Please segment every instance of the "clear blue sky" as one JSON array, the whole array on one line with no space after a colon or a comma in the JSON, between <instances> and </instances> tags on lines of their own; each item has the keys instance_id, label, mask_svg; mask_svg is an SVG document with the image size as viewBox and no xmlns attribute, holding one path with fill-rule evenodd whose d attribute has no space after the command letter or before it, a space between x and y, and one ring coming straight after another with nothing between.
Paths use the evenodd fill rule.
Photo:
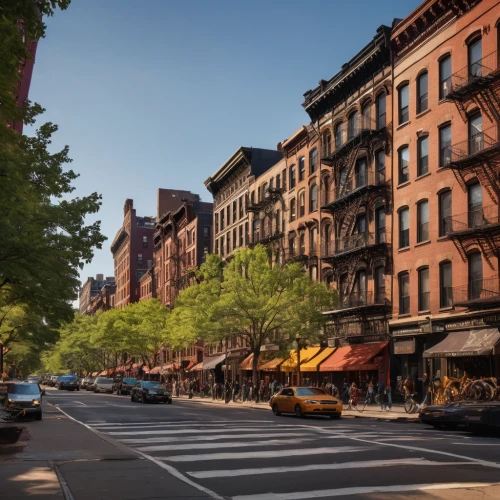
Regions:
<instances>
[{"instance_id":1,"label":"clear blue sky","mask_svg":"<svg viewBox=\"0 0 500 500\"><path fill-rule=\"evenodd\" d=\"M309 120L301 105L303 92L315 87L321 78L328 79L375 35L376 30L381 24L391 25L393 18L406 16L419 4L419 0L246 0L74 0L69 9L48 20L47 37L39 43L30 97L48 109L43 119L60 125L54 146L69 145L73 169L81 175L76 184L75 196L97 191L103 195L103 206L98 216L109 239L81 275L82 280L97 273L113 276L113 264L109 246L122 222L124 199L133 198L138 215L155 215L157 187L184 189L200 194L205 202L212 199L202 183L240 146L272 148Z\"/></svg>"}]
</instances>

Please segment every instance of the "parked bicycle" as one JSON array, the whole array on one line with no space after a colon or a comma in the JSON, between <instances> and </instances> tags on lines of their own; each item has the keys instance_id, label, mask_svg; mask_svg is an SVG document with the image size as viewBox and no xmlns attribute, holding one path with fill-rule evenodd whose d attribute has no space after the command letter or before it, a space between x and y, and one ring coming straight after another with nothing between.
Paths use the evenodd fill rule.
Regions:
<instances>
[{"instance_id":1,"label":"parked bicycle","mask_svg":"<svg viewBox=\"0 0 500 500\"><path fill-rule=\"evenodd\" d=\"M417 393L413 393L411 394L407 394L405 399L404 408L406 412L406 413L411 414L419 412L422 409L426 406L425 401L419 404L415 399L417 395Z\"/></svg>"}]
</instances>

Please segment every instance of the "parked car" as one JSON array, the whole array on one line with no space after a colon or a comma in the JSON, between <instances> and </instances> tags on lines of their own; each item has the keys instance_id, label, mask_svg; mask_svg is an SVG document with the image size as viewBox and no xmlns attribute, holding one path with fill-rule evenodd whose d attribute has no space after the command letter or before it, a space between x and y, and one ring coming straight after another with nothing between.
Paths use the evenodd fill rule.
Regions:
<instances>
[{"instance_id":1,"label":"parked car","mask_svg":"<svg viewBox=\"0 0 500 500\"><path fill-rule=\"evenodd\" d=\"M114 387L114 392L115 390L118 395L128 395L130 394L133 387L137 384L138 380L135 378L133 378L126 377L118 381L115 378Z\"/></svg>"},{"instance_id":2,"label":"parked car","mask_svg":"<svg viewBox=\"0 0 500 500\"><path fill-rule=\"evenodd\" d=\"M85 376L82 380L81 385L80 384L81 389L87 389L88 391L88 387L93 381L93 377L89 376Z\"/></svg>"},{"instance_id":3,"label":"parked car","mask_svg":"<svg viewBox=\"0 0 500 500\"><path fill-rule=\"evenodd\" d=\"M86 382L86 387L85 387L87 391L89 391L93 390L93 385L95 381L95 377L88 377L87 384Z\"/></svg>"},{"instance_id":4,"label":"parked car","mask_svg":"<svg viewBox=\"0 0 500 500\"><path fill-rule=\"evenodd\" d=\"M40 377L36 376L28 376L27 381L29 383L34 383L39 384L40 382Z\"/></svg>"},{"instance_id":5,"label":"parked car","mask_svg":"<svg viewBox=\"0 0 500 500\"><path fill-rule=\"evenodd\" d=\"M342 411L342 404L339 399L325 393L322 389L309 387L289 387L283 389L271 398L270 403L274 415L278 416L282 413L294 413L298 418L308 415L325 415L331 418L340 418Z\"/></svg>"},{"instance_id":6,"label":"parked car","mask_svg":"<svg viewBox=\"0 0 500 500\"><path fill-rule=\"evenodd\" d=\"M33 416L35 420L42 420L42 397L45 393L45 390L42 390L38 384L23 382L14 382L10 383L7 383L7 399L5 403L6 410L10 407L18 407L23 408L28 416Z\"/></svg>"},{"instance_id":7,"label":"parked car","mask_svg":"<svg viewBox=\"0 0 500 500\"><path fill-rule=\"evenodd\" d=\"M75 390L79 391L80 389L79 385L78 384L78 380L76 375L63 375L61 376L60 376L56 386L58 390L69 390L73 391Z\"/></svg>"},{"instance_id":8,"label":"parked car","mask_svg":"<svg viewBox=\"0 0 500 500\"><path fill-rule=\"evenodd\" d=\"M479 402L471 401L459 401L461 402L456 402L438 405L432 405L424 407L419 413L419 418L421 422L436 428L446 427L448 428L455 429L460 426L466 427L465 415L468 408L477 404Z\"/></svg>"},{"instance_id":9,"label":"parked car","mask_svg":"<svg viewBox=\"0 0 500 500\"><path fill-rule=\"evenodd\" d=\"M140 402L144 403L151 402L160 402L172 404L172 394L163 387L160 383L152 381L138 381L131 390L131 402Z\"/></svg>"},{"instance_id":10,"label":"parked car","mask_svg":"<svg viewBox=\"0 0 500 500\"><path fill-rule=\"evenodd\" d=\"M467 407L464 411L464 420L466 423L466 429L475 432L493 432L500 433L500 401L491 401L489 402L478 402L474 405Z\"/></svg>"},{"instance_id":11,"label":"parked car","mask_svg":"<svg viewBox=\"0 0 500 500\"><path fill-rule=\"evenodd\" d=\"M56 384L59 378L59 376L50 376L50 377L47 381L47 385L51 387L54 387Z\"/></svg>"},{"instance_id":12,"label":"parked car","mask_svg":"<svg viewBox=\"0 0 500 500\"><path fill-rule=\"evenodd\" d=\"M90 387L90 390L92 390L96 393L104 392L105 393L112 393L113 391L113 379L105 377L96 377L95 381L93 383Z\"/></svg>"}]
</instances>

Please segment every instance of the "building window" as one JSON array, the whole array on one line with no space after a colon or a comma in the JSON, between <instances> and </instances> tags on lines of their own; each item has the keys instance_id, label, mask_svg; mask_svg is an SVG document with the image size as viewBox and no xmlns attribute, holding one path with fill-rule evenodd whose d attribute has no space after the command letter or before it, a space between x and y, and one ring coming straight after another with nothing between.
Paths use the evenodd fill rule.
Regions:
<instances>
[{"instance_id":1,"label":"building window","mask_svg":"<svg viewBox=\"0 0 500 500\"><path fill-rule=\"evenodd\" d=\"M215 234L217 234L219 230L219 214L217 213L216 212L214 216L215 228Z\"/></svg>"},{"instance_id":2,"label":"building window","mask_svg":"<svg viewBox=\"0 0 500 500\"><path fill-rule=\"evenodd\" d=\"M309 155L310 175L315 173L317 169L317 158L318 154L317 153L317 149L313 149L310 153Z\"/></svg>"},{"instance_id":3,"label":"building window","mask_svg":"<svg viewBox=\"0 0 500 500\"><path fill-rule=\"evenodd\" d=\"M299 254L301 255L305 255L306 248L305 247L305 235L303 231L299 234Z\"/></svg>"},{"instance_id":4,"label":"building window","mask_svg":"<svg viewBox=\"0 0 500 500\"><path fill-rule=\"evenodd\" d=\"M375 214L375 229L376 233L375 236L375 240L376 244L381 244L386 242L386 218L385 207L382 206L376 209Z\"/></svg>"},{"instance_id":5,"label":"building window","mask_svg":"<svg viewBox=\"0 0 500 500\"><path fill-rule=\"evenodd\" d=\"M405 147L400 148L398 152L398 159L399 181L399 185L409 181L410 177L409 158L410 160L409 154L409 150L408 146L403 146Z\"/></svg>"},{"instance_id":6,"label":"building window","mask_svg":"<svg viewBox=\"0 0 500 500\"><path fill-rule=\"evenodd\" d=\"M482 258L480 252L476 252L468 255L468 300L480 299L483 287Z\"/></svg>"},{"instance_id":7,"label":"building window","mask_svg":"<svg viewBox=\"0 0 500 500\"><path fill-rule=\"evenodd\" d=\"M376 152L375 155L376 181L376 185L380 185L385 183L386 179L385 164L385 151L382 149Z\"/></svg>"},{"instance_id":8,"label":"building window","mask_svg":"<svg viewBox=\"0 0 500 500\"><path fill-rule=\"evenodd\" d=\"M468 46L468 70L470 78L478 77L482 77L482 39L480 38L471 42Z\"/></svg>"},{"instance_id":9,"label":"building window","mask_svg":"<svg viewBox=\"0 0 500 500\"><path fill-rule=\"evenodd\" d=\"M376 102L376 111L377 121L376 125L378 130L386 126L386 95L385 93L378 96Z\"/></svg>"},{"instance_id":10,"label":"building window","mask_svg":"<svg viewBox=\"0 0 500 500\"><path fill-rule=\"evenodd\" d=\"M429 269L430 268L426 267L418 270L418 311L430 311L430 294L429 273Z\"/></svg>"},{"instance_id":11,"label":"building window","mask_svg":"<svg viewBox=\"0 0 500 500\"><path fill-rule=\"evenodd\" d=\"M220 239L220 245L221 257L224 256L225 244L224 246L225 240L224 234Z\"/></svg>"},{"instance_id":12,"label":"building window","mask_svg":"<svg viewBox=\"0 0 500 500\"><path fill-rule=\"evenodd\" d=\"M233 243L233 249L236 249L238 247L237 230L235 227L233 230L233 235L232 239Z\"/></svg>"},{"instance_id":13,"label":"building window","mask_svg":"<svg viewBox=\"0 0 500 500\"><path fill-rule=\"evenodd\" d=\"M139 253L137 257L137 263L141 265L143 264L143 254L141 253Z\"/></svg>"},{"instance_id":14,"label":"building window","mask_svg":"<svg viewBox=\"0 0 500 500\"><path fill-rule=\"evenodd\" d=\"M447 56L439 62L439 100L445 99L451 90L451 77L452 65L451 56Z\"/></svg>"},{"instance_id":15,"label":"building window","mask_svg":"<svg viewBox=\"0 0 500 500\"><path fill-rule=\"evenodd\" d=\"M225 212L223 208L220 212L220 230L222 231L224 229L225 223Z\"/></svg>"},{"instance_id":16,"label":"building window","mask_svg":"<svg viewBox=\"0 0 500 500\"><path fill-rule=\"evenodd\" d=\"M429 208L428 201L421 201L417 206L417 243L423 242L429 240Z\"/></svg>"},{"instance_id":17,"label":"building window","mask_svg":"<svg viewBox=\"0 0 500 500\"><path fill-rule=\"evenodd\" d=\"M238 215L237 208L237 200L234 200L232 205L233 209L232 217L233 223L237 221L237 213Z\"/></svg>"},{"instance_id":18,"label":"building window","mask_svg":"<svg viewBox=\"0 0 500 500\"><path fill-rule=\"evenodd\" d=\"M219 254L219 241L217 238L215 241L215 254ZM168 279L167 275L166 278L167 279Z\"/></svg>"},{"instance_id":19,"label":"building window","mask_svg":"<svg viewBox=\"0 0 500 500\"><path fill-rule=\"evenodd\" d=\"M326 257L331 255L331 235L332 233L330 224L328 224L324 226L324 241L323 243L324 247L323 252L323 256Z\"/></svg>"},{"instance_id":20,"label":"building window","mask_svg":"<svg viewBox=\"0 0 500 500\"><path fill-rule=\"evenodd\" d=\"M482 131L482 115L479 113L475 113L469 117L469 154L472 155L481 151L484 149L484 139Z\"/></svg>"},{"instance_id":21,"label":"building window","mask_svg":"<svg viewBox=\"0 0 500 500\"><path fill-rule=\"evenodd\" d=\"M371 124L371 102L368 102L363 105L362 112L362 128L366 130L370 130L373 128Z\"/></svg>"},{"instance_id":22,"label":"building window","mask_svg":"<svg viewBox=\"0 0 500 500\"><path fill-rule=\"evenodd\" d=\"M439 167L445 167L450 163L451 159L451 125L447 125L439 129Z\"/></svg>"},{"instance_id":23,"label":"building window","mask_svg":"<svg viewBox=\"0 0 500 500\"><path fill-rule=\"evenodd\" d=\"M452 262L447 261L440 264L440 308L452 307L453 303L452 288Z\"/></svg>"},{"instance_id":24,"label":"building window","mask_svg":"<svg viewBox=\"0 0 500 500\"><path fill-rule=\"evenodd\" d=\"M230 232L228 232L226 238L226 249L228 255L231 251L231 236Z\"/></svg>"},{"instance_id":25,"label":"building window","mask_svg":"<svg viewBox=\"0 0 500 500\"><path fill-rule=\"evenodd\" d=\"M410 293L409 272L403 272L399 274L399 315L406 314L410 314Z\"/></svg>"},{"instance_id":26,"label":"building window","mask_svg":"<svg viewBox=\"0 0 500 500\"><path fill-rule=\"evenodd\" d=\"M439 236L441 237L446 235L451 228L450 225L450 220L452 213L452 194L451 190L447 190L447 191L440 193L438 198L439 204Z\"/></svg>"},{"instance_id":27,"label":"building window","mask_svg":"<svg viewBox=\"0 0 500 500\"><path fill-rule=\"evenodd\" d=\"M296 184L296 180L295 167L296 166L292 165L289 170L289 184L290 184L289 188L292 189L294 188Z\"/></svg>"},{"instance_id":28,"label":"building window","mask_svg":"<svg viewBox=\"0 0 500 500\"><path fill-rule=\"evenodd\" d=\"M426 72L419 76L417 83L417 113L422 113L428 109L428 73Z\"/></svg>"},{"instance_id":29,"label":"building window","mask_svg":"<svg viewBox=\"0 0 500 500\"><path fill-rule=\"evenodd\" d=\"M399 249L409 247L410 243L410 230L409 225L410 221L409 214L409 208L404 208L399 211Z\"/></svg>"},{"instance_id":30,"label":"building window","mask_svg":"<svg viewBox=\"0 0 500 500\"><path fill-rule=\"evenodd\" d=\"M310 271L310 279L313 281L317 281L317 266L311 266Z\"/></svg>"},{"instance_id":31,"label":"building window","mask_svg":"<svg viewBox=\"0 0 500 500\"><path fill-rule=\"evenodd\" d=\"M276 176L276 188L279 189L281 188L281 176L282 175L278 174Z\"/></svg>"},{"instance_id":32,"label":"building window","mask_svg":"<svg viewBox=\"0 0 500 500\"><path fill-rule=\"evenodd\" d=\"M377 304L381 304L385 303L386 294L385 285L385 275L383 266L379 266L375 268L374 273L375 300L374 303Z\"/></svg>"},{"instance_id":33,"label":"building window","mask_svg":"<svg viewBox=\"0 0 500 500\"><path fill-rule=\"evenodd\" d=\"M467 189L468 193L468 227L471 228L482 226L484 222L483 219L483 209L482 192L481 185L477 182L469 185Z\"/></svg>"},{"instance_id":34,"label":"building window","mask_svg":"<svg viewBox=\"0 0 500 500\"><path fill-rule=\"evenodd\" d=\"M358 188L366 186L368 182L368 174L367 163L366 158L358 159L355 165L355 188Z\"/></svg>"},{"instance_id":35,"label":"building window","mask_svg":"<svg viewBox=\"0 0 500 500\"><path fill-rule=\"evenodd\" d=\"M239 228L239 246L242 247L244 246L243 229L243 225L240 225Z\"/></svg>"},{"instance_id":36,"label":"building window","mask_svg":"<svg viewBox=\"0 0 500 500\"><path fill-rule=\"evenodd\" d=\"M147 236L143 236L143 248L147 248L148 246L148 240Z\"/></svg>"},{"instance_id":37,"label":"building window","mask_svg":"<svg viewBox=\"0 0 500 500\"><path fill-rule=\"evenodd\" d=\"M409 121L409 85L407 84L399 88L398 92L399 112L399 123L400 125Z\"/></svg>"},{"instance_id":38,"label":"building window","mask_svg":"<svg viewBox=\"0 0 500 500\"><path fill-rule=\"evenodd\" d=\"M260 239L260 219L257 217L255 217L253 221L253 243L256 244Z\"/></svg>"},{"instance_id":39,"label":"building window","mask_svg":"<svg viewBox=\"0 0 500 500\"><path fill-rule=\"evenodd\" d=\"M342 145L343 143L343 123L341 122L335 126L335 147L337 151Z\"/></svg>"},{"instance_id":40,"label":"building window","mask_svg":"<svg viewBox=\"0 0 500 500\"><path fill-rule=\"evenodd\" d=\"M323 136L323 156L326 157L331 155L332 150L331 145L332 147L332 139L331 134L328 130Z\"/></svg>"},{"instance_id":41,"label":"building window","mask_svg":"<svg viewBox=\"0 0 500 500\"><path fill-rule=\"evenodd\" d=\"M296 218L296 201L294 197L291 201L290 199L290 222L294 221Z\"/></svg>"},{"instance_id":42,"label":"building window","mask_svg":"<svg viewBox=\"0 0 500 500\"><path fill-rule=\"evenodd\" d=\"M282 187L285 191L287 188L287 182L286 169L283 169L282 172L282 176L281 174L282 180Z\"/></svg>"},{"instance_id":43,"label":"building window","mask_svg":"<svg viewBox=\"0 0 500 500\"><path fill-rule=\"evenodd\" d=\"M279 233L281 229L281 210L279 209L277 209L275 215L275 233Z\"/></svg>"},{"instance_id":44,"label":"building window","mask_svg":"<svg viewBox=\"0 0 500 500\"><path fill-rule=\"evenodd\" d=\"M428 136L425 136L418 139L417 146L418 157L417 160L417 176L421 176L428 173L428 167L429 163L428 154Z\"/></svg>"},{"instance_id":45,"label":"building window","mask_svg":"<svg viewBox=\"0 0 500 500\"><path fill-rule=\"evenodd\" d=\"M317 210L317 194L318 196L317 190L317 186L318 185L314 184L310 187L310 212L313 212Z\"/></svg>"},{"instance_id":46,"label":"building window","mask_svg":"<svg viewBox=\"0 0 500 500\"><path fill-rule=\"evenodd\" d=\"M231 225L231 213L230 206L229 204L226 208L227 228L228 227Z\"/></svg>"},{"instance_id":47,"label":"building window","mask_svg":"<svg viewBox=\"0 0 500 500\"><path fill-rule=\"evenodd\" d=\"M318 231L316 227L314 227L309 230L309 255L312 256L316 255L317 245L317 237Z\"/></svg>"},{"instance_id":48,"label":"building window","mask_svg":"<svg viewBox=\"0 0 500 500\"><path fill-rule=\"evenodd\" d=\"M296 240L295 235L291 235L293 236L289 237L289 257L291 257L295 256L296 252Z\"/></svg>"},{"instance_id":49,"label":"building window","mask_svg":"<svg viewBox=\"0 0 500 500\"><path fill-rule=\"evenodd\" d=\"M303 217L305 214L305 191L302 191L299 195L298 200L299 198L299 217Z\"/></svg>"},{"instance_id":50,"label":"building window","mask_svg":"<svg viewBox=\"0 0 500 500\"><path fill-rule=\"evenodd\" d=\"M304 180L305 178L305 157L301 157L299 160L299 182Z\"/></svg>"},{"instance_id":51,"label":"building window","mask_svg":"<svg viewBox=\"0 0 500 500\"><path fill-rule=\"evenodd\" d=\"M358 120L359 114L356 110L349 116L348 121L348 140L349 140L356 136L358 132Z\"/></svg>"}]
</instances>

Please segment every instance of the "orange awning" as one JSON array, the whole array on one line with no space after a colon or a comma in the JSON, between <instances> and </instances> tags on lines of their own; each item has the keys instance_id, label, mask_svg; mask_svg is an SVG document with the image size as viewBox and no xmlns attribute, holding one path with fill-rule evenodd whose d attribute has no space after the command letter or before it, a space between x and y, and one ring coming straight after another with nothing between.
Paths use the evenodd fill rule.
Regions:
<instances>
[{"instance_id":1,"label":"orange awning","mask_svg":"<svg viewBox=\"0 0 500 500\"><path fill-rule=\"evenodd\" d=\"M318 353L318 354L302 364L301 362L300 371L303 372L316 372L320 364L325 361L328 357L332 355L336 348L328 347L322 351Z\"/></svg>"},{"instance_id":2,"label":"orange awning","mask_svg":"<svg viewBox=\"0 0 500 500\"><path fill-rule=\"evenodd\" d=\"M300 362L301 366L306 363L319 353L321 349L320 347L309 347L300 350ZM290 358L281 365L280 370L282 372L292 372L296 370L297 366L297 355L296 350L290 350Z\"/></svg>"},{"instance_id":3,"label":"orange awning","mask_svg":"<svg viewBox=\"0 0 500 500\"><path fill-rule=\"evenodd\" d=\"M349 345L338 348L334 354L321 364L319 370L322 372L341 371L374 370L378 369L378 364L373 362L373 358L383 349L388 345L388 342L380 342L376 343L360 344Z\"/></svg>"},{"instance_id":4,"label":"orange awning","mask_svg":"<svg viewBox=\"0 0 500 500\"><path fill-rule=\"evenodd\" d=\"M281 363L282 363L286 360L283 358L279 358L279 357L271 360L265 363L258 367L259 370L266 371L277 371Z\"/></svg>"},{"instance_id":5,"label":"orange awning","mask_svg":"<svg viewBox=\"0 0 500 500\"><path fill-rule=\"evenodd\" d=\"M203 370L203 362L201 362L192 367L190 371L192 372L196 371L200 371Z\"/></svg>"},{"instance_id":6,"label":"orange awning","mask_svg":"<svg viewBox=\"0 0 500 500\"><path fill-rule=\"evenodd\" d=\"M251 353L250 355L241 362L239 366L240 370L251 370L253 369L253 365L254 353Z\"/></svg>"}]
</instances>

